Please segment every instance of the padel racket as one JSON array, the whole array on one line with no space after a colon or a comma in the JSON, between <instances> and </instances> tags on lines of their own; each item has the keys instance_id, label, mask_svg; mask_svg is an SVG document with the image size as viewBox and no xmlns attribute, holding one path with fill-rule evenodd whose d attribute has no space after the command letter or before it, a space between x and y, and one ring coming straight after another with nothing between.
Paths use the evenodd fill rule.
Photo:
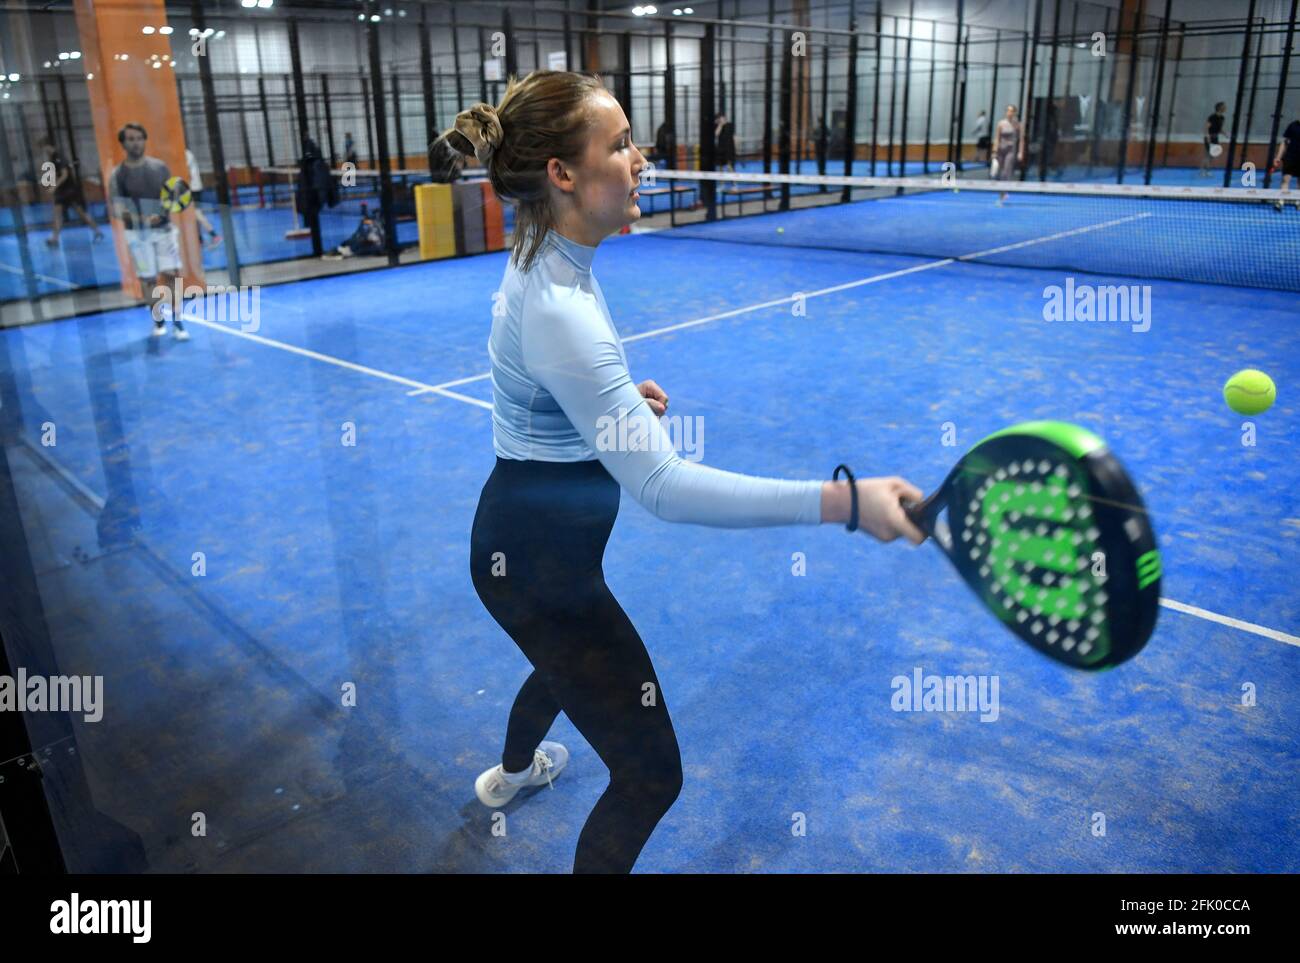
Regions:
<instances>
[{"instance_id":1,"label":"padel racket","mask_svg":"<svg viewBox=\"0 0 1300 963\"><path fill-rule=\"evenodd\" d=\"M1148 641L1156 623L1162 568L1150 520L1137 491L1118 460L1101 439L1076 424L1038 420L1009 427L982 440L959 461L939 488L920 503L904 505L909 518L940 546L964 580L1008 628L1040 652L1074 667L1096 670L1113 667L1134 656Z\"/></svg>"}]
</instances>

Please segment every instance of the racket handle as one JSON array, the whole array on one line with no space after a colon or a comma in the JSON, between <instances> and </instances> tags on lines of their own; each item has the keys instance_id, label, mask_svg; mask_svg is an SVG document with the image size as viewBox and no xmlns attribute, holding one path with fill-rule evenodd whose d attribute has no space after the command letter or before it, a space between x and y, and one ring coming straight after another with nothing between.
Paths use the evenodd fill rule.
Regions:
<instances>
[{"instance_id":1,"label":"racket handle","mask_svg":"<svg viewBox=\"0 0 1300 963\"><path fill-rule=\"evenodd\" d=\"M940 489L921 502L912 502L905 499L900 499L904 511L909 520L928 535L933 535L936 521L946 503L940 496L944 490Z\"/></svg>"}]
</instances>

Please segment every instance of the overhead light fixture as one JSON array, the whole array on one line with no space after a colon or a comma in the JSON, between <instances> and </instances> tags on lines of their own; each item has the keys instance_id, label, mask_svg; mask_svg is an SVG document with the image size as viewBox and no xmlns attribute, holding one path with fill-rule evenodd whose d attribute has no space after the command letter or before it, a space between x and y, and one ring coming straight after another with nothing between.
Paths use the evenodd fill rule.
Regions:
<instances>
[{"instance_id":1,"label":"overhead light fixture","mask_svg":"<svg viewBox=\"0 0 1300 963\"><path fill-rule=\"evenodd\" d=\"M12 82L18 82L20 79L20 73L10 73L7 78Z\"/></svg>"},{"instance_id":2,"label":"overhead light fixture","mask_svg":"<svg viewBox=\"0 0 1300 963\"><path fill-rule=\"evenodd\" d=\"M241 6L245 8L254 8L257 4L257 0L241 0Z\"/></svg>"},{"instance_id":3,"label":"overhead light fixture","mask_svg":"<svg viewBox=\"0 0 1300 963\"><path fill-rule=\"evenodd\" d=\"M215 35L217 39L223 38L226 34L225 30L217 31Z\"/></svg>"},{"instance_id":4,"label":"overhead light fixture","mask_svg":"<svg viewBox=\"0 0 1300 963\"><path fill-rule=\"evenodd\" d=\"M72 51L69 55L70 59L77 60L75 59L80 59L81 55L81 51Z\"/></svg>"},{"instance_id":5,"label":"overhead light fixture","mask_svg":"<svg viewBox=\"0 0 1300 963\"><path fill-rule=\"evenodd\" d=\"M153 69L160 69L162 65L160 61L155 61L152 65Z\"/></svg>"},{"instance_id":6,"label":"overhead light fixture","mask_svg":"<svg viewBox=\"0 0 1300 963\"><path fill-rule=\"evenodd\" d=\"M60 52L58 55L58 59L61 61L65 61L68 60L70 55L66 52Z\"/></svg>"},{"instance_id":7,"label":"overhead light fixture","mask_svg":"<svg viewBox=\"0 0 1300 963\"><path fill-rule=\"evenodd\" d=\"M678 16L682 15L683 10L679 8L675 8L672 12L674 16Z\"/></svg>"},{"instance_id":8,"label":"overhead light fixture","mask_svg":"<svg viewBox=\"0 0 1300 963\"><path fill-rule=\"evenodd\" d=\"M92 73L87 73L85 78L89 81L94 79L94 74Z\"/></svg>"},{"instance_id":9,"label":"overhead light fixture","mask_svg":"<svg viewBox=\"0 0 1300 963\"><path fill-rule=\"evenodd\" d=\"M199 37L199 32L197 28L191 27L188 32L189 37Z\"/></svg>"},{"instance_id":10,"label":"overhead light fixture","mask_svg":"<svg viewBox=\"0 0 1300 963\"><path fill-rule=\"evenodd\" d=\"M645 15L645 8L641 6L637 6L632 8L633 15L639 17Z\"/></svg>"},{"instance_id":11,"label":"overhead light fixture","mask_svg":"<svg viewBox=\"0 0 1300 963\"><path fill-rule=\"evenodd\" d=\"M693 8L688 7L684 8L684 13L688 15L692 15L694 13Z\"/></svg>"},{"instance_id":12,"label":"overhead light fixture","mask_svg":"<svg viewBox=\"0 0 1300 963\"><path fill-rule=\"evenodd\" d=\"M273 5L273 0L257 0L257 6L262 9L270 9Z\"/></svg>"},{"instance_id":13,"label":"overhead light fixture","mask_svg":"<svg viewBox=\"0 0 1300 963\"><path fill-rule=\"evenodd\" d=\"M654 15L658 12L656 7L652 5L644 7L645 13L648 15Z\"/></svg>"},{"instance_id":14,"label":"overhead light fixture","mask_svg":"<svg viewBox=\"0 0 1300 963\"><path fill-rule=\"evenodd\" d=\"M159 28L159 33L163 35L171 35L173 32L173 28L170 26L164 26Z\"/></svg>"},{"instance_id":15,"label":"overhead light fixture","mask_svg":"<svg viewBox=\"0 0 1300 963\"><path fill-rule=\"evenodd\" d=\"M49 69L52 65L50 61L45 61L44 64L44 68Z\"/></svg>"},{"instance_id":16,"label":"overhead light fixture","mask_svg":"<svg viewBox=\"0 0 1300 963\"><path fill-rule=\"evenodd\" d=\"M155 28L151 25L147 25L142 28L142 33L146 35L151 35L155 32Z\"/></svg>"},{"instance_id":17,"label":"overhead light fixture","mask_svg":"<svg viewBox=\"0 0 1300 963\"><path fill-rule=\"evenodd\" d=\"M370 17L371 22L380 22L381 18L378 14L375 14Z\"/></svg>"}]
</instances>

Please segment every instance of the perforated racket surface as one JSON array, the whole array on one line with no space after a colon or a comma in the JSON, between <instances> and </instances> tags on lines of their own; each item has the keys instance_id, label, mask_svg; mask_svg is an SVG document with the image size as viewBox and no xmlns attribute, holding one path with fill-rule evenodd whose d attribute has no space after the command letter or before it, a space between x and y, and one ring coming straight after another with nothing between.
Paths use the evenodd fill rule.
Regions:
<instances>
[{"instance_id":1,"label":"perforated racket surface","mask_svg":"<svg viewBox=\"0 0 1300 963\"><path fill-rule=\"evenodd\" d=\"M1087 669L1111 668L1136 654L1148 641L1156 622L1162 569L1152 525L1136 489L1114 454L1096 435L1070 423L1042 421L1019 424L983 439L958 462L940 488L919 504L906 506L908 515L948 556L964 580L1008 628L1040 652L1069 665Z\"/></svg>"}]
</instances>

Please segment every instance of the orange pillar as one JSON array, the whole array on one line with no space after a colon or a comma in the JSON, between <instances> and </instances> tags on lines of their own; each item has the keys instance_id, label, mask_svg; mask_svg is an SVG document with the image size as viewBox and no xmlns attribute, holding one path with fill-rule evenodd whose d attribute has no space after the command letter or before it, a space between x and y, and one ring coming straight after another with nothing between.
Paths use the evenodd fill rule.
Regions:
<instances>
[{"instance_id":1,"label":"orange pillar","mask_svg":"<svg viewBox=\"0 0 1300 963\"><path fill-rule=\"evenodd\" d=\"M148 133L146 154L165 162L173 175L189 179L184 132L174 69L171 64L173 38L158 31L168 24L163 0L74 0L103 183L107 197L114 168L126 157L116 135L128 121L143 125ZM172 216L179 229L183 281L190 285L203 285L201 249L193 208ZM137 298L144 296L128 250L120 222L114 221L114 237L125 291ZM192 56L187 37L178 45L175 57Z\"/></svg>"}]
</instances>

